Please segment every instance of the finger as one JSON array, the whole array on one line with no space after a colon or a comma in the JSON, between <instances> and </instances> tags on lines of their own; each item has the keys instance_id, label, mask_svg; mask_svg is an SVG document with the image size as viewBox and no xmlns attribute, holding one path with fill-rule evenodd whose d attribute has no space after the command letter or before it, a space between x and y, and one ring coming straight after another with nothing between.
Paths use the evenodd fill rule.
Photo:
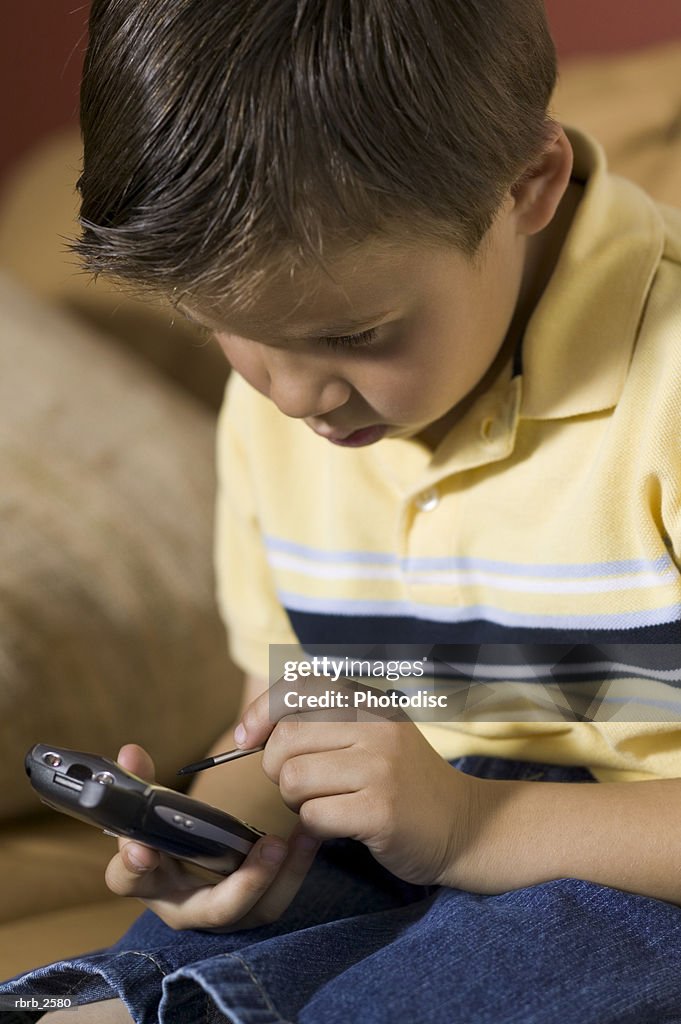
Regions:
<instances>
[{"instance_id":1,"label":"finger","mask_svg":"<svg viewBox=\"0 0 681 1024\"><path fill-rule=\"evenodd\" d=\"M253 701L246 709L234 733L235 742L242 747L255 746L266 743L277 724L285 718L305 716L306 720L352 722L357 720L357 713L353 705L352 693L357 684L352 680L340 679L334 683L334 693L340 695L337 706L321 708L309 706L308 697L317 698L322 690L329 689L329 680L324 677L299 678L294 684L281 677Z\"/></svg>"},{"instance_id":2,"label":"finger","mask_svg":"<svg viewBox=\"0 0 681 1024\"><path fill-rule=\"evenodd\" d=\"M154 763L151 757L145 749L137 744L131 743L123 746L119 752L117 760L122 767L143 779L147 781L153 782L155 778L155 768Z\"/></svg>"},{"instance_id":3,"label":"finger","mask_svg":"<svg viewBox=\"0 0 681 1024\"><path fill-rule=\"evenodd\" d=\"M349 838L365 841L368 835L380 830L382 824L378 821L376 809L372 806L371 791L366 789L360 789L355 792L315 798L304 802L300 808L300 820L305 832L321 840L336 838Z\"/></svg>"},{"instance_id":4,"label":"finger","mask_svg":"<svg viewBox=\"0 0 681 1024\"><path fill-rule=\"evenodd\" d=\"M181 883L176 872L182 868L177 861L163 855L157 851L131 840L119 840L119 851L108 864L105 873L105 881L109 889L117 895L128 897L137 897L157 895L170 884L174 889Z\"/></svg>"},{"instance_id":5,"label":"finger","mask_svg":"<svg viewBox=\"0 0 681 1024\"><path fill-rule=\"evenodd\" d=\"M125 839L118 839L118 846L119 852L123 857L121 870L115 872L116 880L123 883L123 868L127 874L126 886L143 872L155 869L159 863L159 853L141 844ZM122 767L148 782L153 782L155 777L155 768L153 760L145 749L138 744L130 743L125 745L120 749L117 760Z\"/></svg>"},{"instance_id":6,"label":"finger","mask_svg":"<svg viewBox=\"0 0 681 1024\"><path fill-rule=\"evenodd\" d=\"M234 731L234 740L237 746L245 748L265 744L278 721L278 717L270 717L270 711L271 695L274 688L283 681L283 677L265 690L249 704ZM291 713L289 708L286 713Z\"/></svg>"},{"instance_id":7,"label":"finger","mask_svg":"<svg viewBox=\"0 0 681 1024\"><path fill-rule=\"evenodd\" d=\"M190 888L186 883L181 887L160 892L144 898L144 903L172 928L220 931L233 928L248 915L271 886L287 855L287 844L279 837L268 835L259 840L253 847L241 866L231 875L213 885L198 885L193 881Z\"/></svg>"},{"instance_id":8,"label":"finger","mask_svg":"<svg viewBox=\"0 0 681 1024\"><path fill-rule=\"evenodd\" d=\"M262 768L269 779L278 785L282 768L286 761L302 755L350 748L356 740L356 734L352 723L340 722L320 722L315 720L312 715L291 715L278 722L266 745L263 755Z\"/></svg>"},{"instance_id":9,"label":"finger","mask_svg":"<svg viewBox=\"0 0 681 1024\"><path fill-rule=\"evenodd\" d=\"M304 802L315 798L355 792L363 788L367 783L370 770L369 759L364 751L355 746L331 751L327 745L321 753L306 753L286 759L282 764L277 781L282 797L289 808L297 812Z\"/></svg>"},{"instance_id":10,"label":"finger","mask_svg":"<svg viewBox=\"0 0 681 1024\"><path fill-rule=\"evenodd\" d=\"M118 895L148 899L162 898L170 893L176 898L206 884L215 885L219 877L215 873L149 848L130 839L123 843L123 850L111 860L106 871L106 882L110 889ZM138 861L144 862L144 868Z\"/></svg>"},{"instance_id":11,"label":"finger","mask_svg":"<svg viewBox=\"0 0 681 1024\"><path fill-rule=\"evenodd\" d=\"M136 877L156 869L160 864L161 852L138 842L127 840L120 840L119 851L127 872L132 877Z\"/></svg>"},{"instance_id":12,"label":"finger","mask_svg":"<svg viewBox=\"0 0 681 1024\"><path fill-rule=\"evenodd\" d=\"M249 927L278 920L297 894L313 863L320 844L319 840L305 832L301 824L297 823L288 840L288 853L286 859L271 885L252 909L239 923L239 927Z\"/></svg>"}]
</instances>

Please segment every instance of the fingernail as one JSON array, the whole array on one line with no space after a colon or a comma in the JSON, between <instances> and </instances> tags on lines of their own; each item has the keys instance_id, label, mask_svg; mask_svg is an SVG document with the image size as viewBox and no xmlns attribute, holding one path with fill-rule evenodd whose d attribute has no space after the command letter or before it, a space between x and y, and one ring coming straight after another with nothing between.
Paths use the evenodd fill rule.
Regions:
<instances>
[{"instance_id":1,"label":"fingernail","mask_svg":"<svg viewBox=\"0 0 681 1024\"><path fill-rule=\"evenodd\" d=\"M240 746L246 741L247 735L244 726L240 723L236 728L234 732L234 739L237 745Z\"/></svg>"},{"instance_id":2,"label":"fingernail","mask_svg":"<svg viewBox=\"0 0 681 1024\"><path fill-rule=\"evenodd\" d=\"M145 855L140 853L137 847L127 848L127 858L130 865L136 872L145 872L151 869L141 858Z\"/></svg>"},{"instance_id":3,"label":"fingernail","mask_svg":"<svg viewBox=\"0 0 681 1024\"><path fill-rule=\"evenodd\" d=\"M274 864L277 863L281 863L285 858L287 854L287 848L279 844L268 843L261 847L261 856L264 861Z\"/></svg>"}]
</instances>

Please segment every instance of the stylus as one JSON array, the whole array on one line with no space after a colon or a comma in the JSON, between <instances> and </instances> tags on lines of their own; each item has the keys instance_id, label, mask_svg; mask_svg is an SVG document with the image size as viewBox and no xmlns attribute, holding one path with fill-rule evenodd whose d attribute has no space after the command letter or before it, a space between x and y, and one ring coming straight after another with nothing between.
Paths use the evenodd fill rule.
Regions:
<instances>
[{"instance_id":1,"label":"stylus","mask_svg":"<svg viewBox=\"0 0 681 1024\"><path fill-rule=\"evenodd\" d=\"M178 770L176 774L181 775L195 773L220 764L260 751L264 750L264 744L253 748L243 749L237 748L183 767Z\"/></svg>"}]
</instances>

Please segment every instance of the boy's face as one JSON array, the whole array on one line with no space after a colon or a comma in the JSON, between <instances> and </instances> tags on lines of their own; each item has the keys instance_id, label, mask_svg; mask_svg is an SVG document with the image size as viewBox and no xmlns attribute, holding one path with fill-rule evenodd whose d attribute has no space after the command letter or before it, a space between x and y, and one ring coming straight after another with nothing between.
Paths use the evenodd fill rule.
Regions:
<instances>
[{"instance_id":1,"label":"boy's face","mask_svg":"<svg viewBox=\"0 0 681 1024\"><path fill-rule=\"evenodd\" d=\"M332 264L332 279L318 269L269 286L251 314L230 314L215 335L233 368L288 416L303 419L307 426L330 442L357 448L384 438L421 436L434 444L456 417L458 404L481 383L507 338L515 310L521 306L528 237L518 230L511 202L505 205L487 235L483 254L473 261L456 249L371 243ZM359 336L352 340L340 341L341 336ZM375 327L375 336L362 334Z\"/></svg>"}]
</instances>

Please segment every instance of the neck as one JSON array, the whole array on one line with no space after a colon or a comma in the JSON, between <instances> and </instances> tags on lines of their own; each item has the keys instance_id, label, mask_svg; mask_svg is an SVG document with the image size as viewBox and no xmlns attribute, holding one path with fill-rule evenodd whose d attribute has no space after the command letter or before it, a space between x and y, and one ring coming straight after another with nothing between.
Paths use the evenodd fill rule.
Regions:
<instances>
[{"instance_id":1,"label":"neck","mask_svg":"<svg viewBox=\"0 0 681 1024\"><path fill-rule=\"evenodd\" d=\"M442 418L431 424L418 434L418 439L432 450L436 448L450 430L466 413L482 393L489 388L503 368L513 356L523 337L527 324L543 293L555 269L566 236L583 193L583 186L579 181L571 180L549 225L542 231L528 240L520 290L514 314L503 342L491 366L472 391Z\"/></svg>"},{"instance_id":2,"label":"neck","mask_svg":"<svg viewBox=\"0 0 681 1024\"><path fill-rule=\"evenodd\" d=\"M519 341L554 271L566 237L583 193L583 184L573 179L568 186L552 220L543 231L529 239L520 294L511 330L514 330Z\"/></svg>"}]
</instances>

